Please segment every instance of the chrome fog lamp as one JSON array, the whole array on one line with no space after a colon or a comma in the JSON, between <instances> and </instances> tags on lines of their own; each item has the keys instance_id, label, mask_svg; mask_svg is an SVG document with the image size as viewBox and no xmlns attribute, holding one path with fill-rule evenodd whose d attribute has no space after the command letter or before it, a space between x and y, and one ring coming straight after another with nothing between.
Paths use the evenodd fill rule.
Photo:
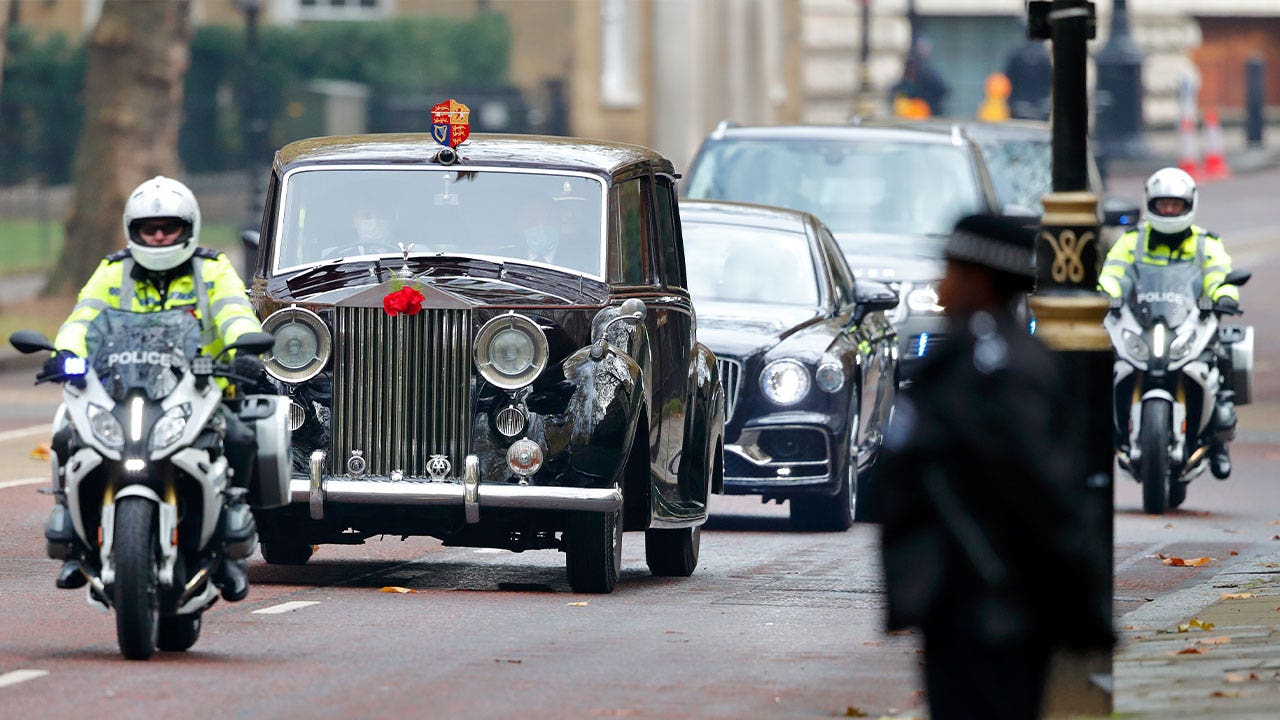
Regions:
<instances>
[{"instance_id":1,"label":"chrome fog lamp","mask_svg":"<svg viewBox=\"0 0 1280 720\"><path fill-rule=\"evenodd\" d=\"M525 386L537 378L547 364L549 351L547 338L542 330L533 320L521 315L510 313L493 318L480 329L475 342L475 362L477 369L485 380L499 389L512 390Z\"/></svg>"},{"instance_id":2,"label":"chrome fog lamp","mask_svg":"<svg viewBox=\"0 0 1280 720\"><path fill-rule=\"evenodd\" d=\"M517 406L507 406L498 411L494 417L496 430L505 437L512 438L517 436L524 432L527 424L526 414Z\"/></svg>"},{"instance_id":3,"label":"chrome fog lamp","mask_svg":"<svg viewBox=\"0 0 1280 720\"><path fill-rule=\"evenodd\" d=\"M791 405L803 399L809 391L810 383L808 372L799 362L792 360L778 360L767 365L761 373L760 384L762 391L769 400L779 405Z\"/></svg>"},{"instance_id":4,"label":"chrome fog lamp","mask_svg":"<svg viewBox=\"0 0 1280 720\"><path fill-rule=\"evenodd\" d=\"M822 391L829 393L835 393L842 389L845 380L843 368L838 362L830 361L825 361L815 370L815 382Z\"/></svg>"},{"instance_id":5,"label":"chrome fog lamp","mask_svg":"<svg viewBox=\"0 0 1280 720\"><path fill-rule=\"evenodd\" d=\"M305 422L306 416L305 409L295 401L290 400L288 422L290 431L297 431Z\"/></svg>"},{"instance_id":6,"label":"chrome fog lamp","mask_svg":"<svg viewBox=\"0 0 1280 720\"><path fill-rule=\"evenodd\" d=\"M290 307L275 312L262 322L263 330L274 335L276 339L275 344L264 364L266 371L273 377L283 382L298 383L311 379L321 371L328 362L332 347L332 335L323 320L313 312L302 308Z\"/></svg>"},{"instance_id":7,"label":"chrome fog lamp","mask_svg":"<svg viewBox=\"0 0 1280 720\"><path fill-rule=\"evenodd\" d=\"M541 447L534 441L525 438L516 441L508 449L506 456L507 463L511 471L516 475L522 477L529 477L536 473L543 464L544 455Z\"/></svg>"}]
</instances>

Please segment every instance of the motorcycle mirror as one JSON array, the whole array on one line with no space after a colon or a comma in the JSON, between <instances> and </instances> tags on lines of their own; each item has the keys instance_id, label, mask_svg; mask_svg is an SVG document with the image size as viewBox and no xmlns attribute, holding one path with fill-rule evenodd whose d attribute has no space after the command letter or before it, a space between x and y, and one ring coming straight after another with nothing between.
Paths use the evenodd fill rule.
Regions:
<instances>
[{"instance_id":1,"label":"motorcycle mirror","mask_svg":"<svg viewBox=\"0 0 1280 720\"><path fill-rule=\"evenodd\" d=\"M1236 269L1227 275L1223 282L1227 284L1239 286L1246 284L1251 277L1251 271L1246 270Z\"/></svg>"},{"instance_id":2,"label":"motorcycle mirror","mask_svg":"<svg viewBox=\"0 0 1280 720\"><path fill-rule=\"evenodd\" d=\"M233 349L238 350L245 350L255 355L259 355L273 349L276 340L272 334L264 332L251 332L241 336L235 341L226 347L224 351Z\"/></svg>"},{"instance_id":3,"label":"motorcycle mirror","mask_svg":"<svg viewBox=\"0 0 1280 720\"><path fill-rule=\"evenodd\" d=\"M20 352L26 354L34 353L42 350L47 351L56 351L54 345L40 332L29 330L23 330L12 333L9 339L10 344Z\"/></svg>"}]
</instances>

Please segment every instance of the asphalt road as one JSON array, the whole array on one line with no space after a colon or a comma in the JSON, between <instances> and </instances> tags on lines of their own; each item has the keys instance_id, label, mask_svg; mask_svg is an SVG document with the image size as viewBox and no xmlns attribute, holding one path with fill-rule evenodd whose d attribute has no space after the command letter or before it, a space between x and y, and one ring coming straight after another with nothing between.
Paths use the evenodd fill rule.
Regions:
<instances>
[{"instance_id":1,"label":"asphalt road","mask_svg":"<svg viewBox=\"0 0 1280 720\"><path fill-rule=\"evenodd\" d=\"M355 547L325 546L305 568L282 568L250 560L251 596L239 604L218 603L208 614L201 639L189 653L160 653L148 663L123 662L117 653L113 618L87 606L82 591L57 591L52 584L58 564L45 558L41 530L51 499L41 493L48 467L28 454L45 436L59 391L31 387L28 373L0 374L0 717L142 716L309 717L689 717L708 718L842 716L851 708L874 716L919 708L917 637L883 635L874 527L858 526L848 533L794 533L787 528L786 507L761 505L755 498L716 497L698 571L689 579L651 578L644 564L642 533L627 533L620 589L608 596L574 595L565 581L562 555L553 551L509 552L443 547L435 540L386 538ZM1205 475L1193 483L1184 508L1159 518L1142 515L1139 486L1118 475L1116 493L1116 614L1130 633L1185 610L1174 600L1237 558L1275 551L1280 492L1271 469L1280 454L1280 378L1275 374L1280 325L1269 310L1280 306L1280 233L1268 200L1280 194L1280 171L1204 187L1201 220L1225 236L1238 263L1256 272L1242 302L1257 332L1256 403L1241 409L1241 437L1234 447L1235 474L1224 483ZM1204 567L1165 567L1158 555L1214 558ZM411 593L380 592L389 585L412 589Z\"/></svg>"}]
</instances>

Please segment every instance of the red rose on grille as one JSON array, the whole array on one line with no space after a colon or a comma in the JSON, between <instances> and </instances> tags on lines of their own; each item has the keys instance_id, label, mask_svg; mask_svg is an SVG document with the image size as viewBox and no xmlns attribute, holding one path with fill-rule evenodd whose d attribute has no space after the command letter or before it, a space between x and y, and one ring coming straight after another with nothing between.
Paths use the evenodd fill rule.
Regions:
<instances>
[{"instance_id":1,"label":"red rose on grille","mask_svg":"<svg viewBox=\"0 0 1280 720\"><path fill-rule=\"evenodd\" d=\"M404 287L385 296L383 302L384 311L391 316L395 316L399 314L413 315L419 313L425 296L417 290L411 287Z\"/></svg>"}]
</instances>

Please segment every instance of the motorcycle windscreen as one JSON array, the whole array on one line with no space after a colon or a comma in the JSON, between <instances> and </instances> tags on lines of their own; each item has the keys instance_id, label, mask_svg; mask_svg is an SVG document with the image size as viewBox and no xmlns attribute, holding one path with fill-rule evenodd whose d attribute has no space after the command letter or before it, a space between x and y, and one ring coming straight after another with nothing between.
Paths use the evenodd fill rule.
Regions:
<instances>
[{"instance_id":1,"label":"motorcycle windscreen","mask_svg":"<svg viewBox=\"0 0 1280 720\"><path fill-rule=\"evenodd\" d=\"M107 309L90 323L86 339L89 365L93 368L109 395L118 402L134 391L142 391L148 399L157 400L167 396L174 390L180 377L189 369L191 359L200 353L200 324L188 308L144 313Z\"/></svg>"},{"instance_id":2,"label":"motorcycle windscreen","mask_svg":"<svg viewBox=\"0 0 1280 720\"><path fill-rule=\"evenodd\" d=\"M1168 327L1180 327L1190 314L1197 311L1203 281L1201 271L1194 262L1175 262L1165 266L1159 266L1135 263L1133 267L1135 276L1130 301L1137 317L1145 328L1162 319Z\"/></svg>"}]
</instances>

